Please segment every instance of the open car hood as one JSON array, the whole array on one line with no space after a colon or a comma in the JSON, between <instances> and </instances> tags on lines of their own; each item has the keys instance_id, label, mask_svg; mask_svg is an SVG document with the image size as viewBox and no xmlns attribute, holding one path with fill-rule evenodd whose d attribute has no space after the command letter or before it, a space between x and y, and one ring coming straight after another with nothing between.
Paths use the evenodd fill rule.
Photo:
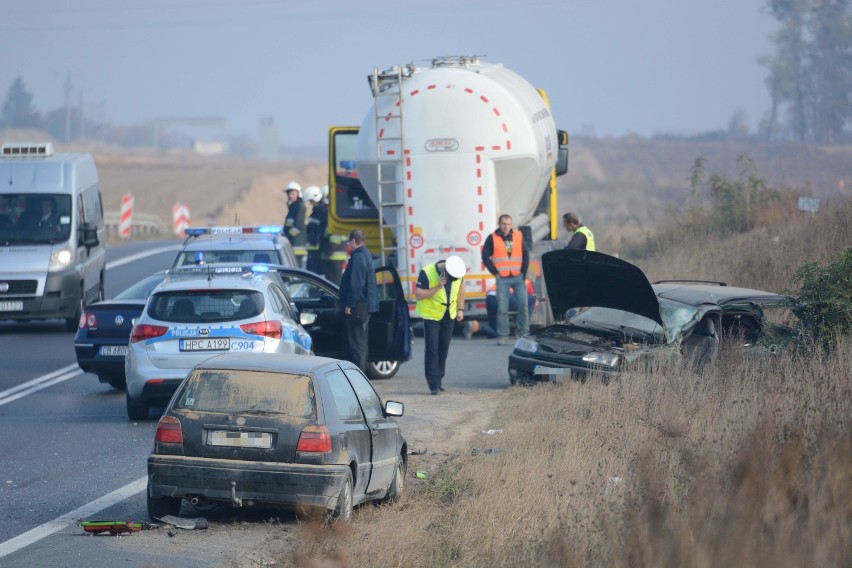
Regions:
<instances>
[{"instance_id":1,"label":"open car hood","mask_svg":"<svg viewBox=\"0 0 852 568\"><path fill-rule=\"evenodd\" d=\"M556 321L563 321L566 310L573 308L597 306L631 312L653 320L665 328L661 318L659 302L649 281L639 268L625 261L605 254L583 250L563 249L548 252L542 255L541 262L550 305Z\"/></svg>"}]
</instances>

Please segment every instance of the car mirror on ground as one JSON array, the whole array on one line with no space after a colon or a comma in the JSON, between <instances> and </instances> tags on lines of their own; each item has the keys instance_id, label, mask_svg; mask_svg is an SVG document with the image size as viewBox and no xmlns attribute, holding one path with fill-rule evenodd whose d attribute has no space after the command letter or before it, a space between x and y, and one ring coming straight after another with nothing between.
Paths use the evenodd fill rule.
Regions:
<instances>
[{"instance_id":1,"label":"car mirror on ground","mask_svg":"<svg viewBox=\"0 0 852 568\"><path fill-rule=\"evenodd\" d=\"M386 401L385 406L385 412L384 412L386 416L402 416L404 412L404 405L402 402L394 401Z\"/></svg>"}]
</instances>

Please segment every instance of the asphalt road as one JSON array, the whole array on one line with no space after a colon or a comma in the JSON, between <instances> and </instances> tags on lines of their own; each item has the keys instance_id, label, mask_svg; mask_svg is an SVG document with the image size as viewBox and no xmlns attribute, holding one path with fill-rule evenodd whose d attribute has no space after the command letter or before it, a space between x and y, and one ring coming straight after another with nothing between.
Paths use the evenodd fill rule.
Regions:
<instances>
[{"instance_id":1,"label":"asphalt road","mask_svg":"<svg viewBox=\"0 0 852 568\"><path fill-rule=\"evenodd\" d=\"M155 552L104 544L103 537L95 538L84 535L77 523L82 520L122 520L147 521L144 493L147 457L151 449L156 420L132 423L126 416L124 392L115 390L77 368L73 345L74 333L64 331L62 320L27 323L0 321L0 512L0 566L99 566L121 562L125 565L161 564L164 558ZM506 359L512 347L496 347L493 340L479 339L467 341L458 336L451 345L445 387L456 392L507 389ZM135 243L109 248L106 293L108 298L145 276L170 265L179 242L175 241ZM405 401L407 396L428 392L422 372L422 341L416 338L413 359L404 364L392 380L375 382L381 397ZM169 556L168 564L178 566L208 565L216 560L192 554L182 557ZM417 424L418 416L410 412L401 420L403 431Z\"/></svg>"}]
</instances>

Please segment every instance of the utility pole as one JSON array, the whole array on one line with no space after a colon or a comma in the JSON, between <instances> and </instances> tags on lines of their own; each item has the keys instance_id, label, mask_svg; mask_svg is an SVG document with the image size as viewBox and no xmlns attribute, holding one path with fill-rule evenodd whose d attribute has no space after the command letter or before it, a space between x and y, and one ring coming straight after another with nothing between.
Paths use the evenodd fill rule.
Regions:
<instances>
[{"instance_id":1,"label":"utility pole","mask_svg":"<svg viewBox=\"0 0 852 568\"><path fill-rule=\"evenodd\" d=\"M65 142L66 144L70 142L71 134L71 113L70 100L72 87L70 70L67 74L65 89Z\"/></svg>"},{"instance_id":2,"label":"utility pole","mask_svg":"<svg viewBox=\"0 0 852 568\"><path fill-rule=\"evenodd\" d=\"M79 95L79 119L80 123L79 127L80 135L80 140L85 139L85 127L84 104L84 94L81 88Z\"/></svg>"}]
</instances>

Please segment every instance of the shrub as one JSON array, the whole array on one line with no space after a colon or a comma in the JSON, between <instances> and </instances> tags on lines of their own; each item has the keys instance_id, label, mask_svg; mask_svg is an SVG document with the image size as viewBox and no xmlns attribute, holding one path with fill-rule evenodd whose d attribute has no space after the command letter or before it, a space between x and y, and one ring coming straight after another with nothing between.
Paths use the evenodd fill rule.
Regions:
<instances>
[{"instance_id":1,"label":"shrub","mask_svg":"<svg viewBox=\"0 0 852 568\"><path fill-rule=\"evenodd\" d=\"M852 336L852 248L849 248L834 261L823 267L814 262L802 265L794 275L794 280L801 282L801 288L789 300L807 332L819 343L826 347L835 344L839 336Z\"/></svg>"}]
</instances>

